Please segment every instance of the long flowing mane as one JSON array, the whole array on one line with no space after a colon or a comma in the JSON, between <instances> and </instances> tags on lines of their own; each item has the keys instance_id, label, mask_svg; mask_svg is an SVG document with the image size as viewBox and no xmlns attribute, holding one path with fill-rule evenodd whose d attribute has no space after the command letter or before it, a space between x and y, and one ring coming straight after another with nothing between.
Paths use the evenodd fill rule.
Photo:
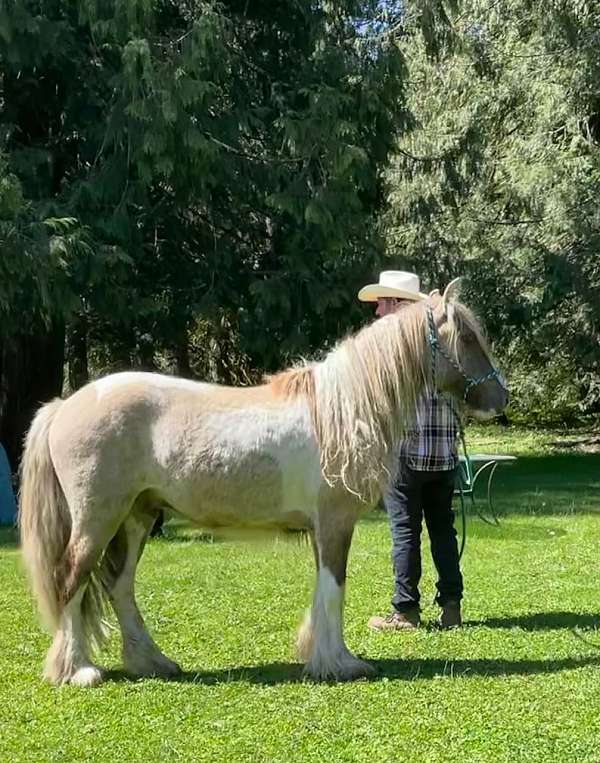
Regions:
<instances>
[{"instance_id":1,"label":"long flowing mane","mask_svg":"<svg viewBox=\"0 0 600 763\"><path fill-rule=\"evenodd\" d=\"M324 477L330 485L339 481L348 489L365 497L372 497L395 445L407 433L415 419L417 400L430 381L430 358L425 329L425 313L422 305L417 304L380 319L343 341L320 363L315 366L316 428Z\"/></svg>"},{"instance_id":2,"label":"long flowing mane","mask_svg":"<svg viewBox=\"0 0 600 763\"><path fill-rule=\"evenodd\" d=\"M303 397L308 401L318 442L323 476L331 486L341 482L347 490L369 499L376 493L379 482L384 475L394 447L413 427L419 397L430 389L433 379L431 371L431 351L427 339L425 303L418 303L376 321L339 343L322 362L303 365L280 373L271 378L273 392L286 397ZM470 330L483 352L491 360L489 345L474 314L461 303L455 302L448 306L448 332L446 338L450 353L456 358L459 337Z\"/></svg>"},{"instance_id":3,"label":"long flowing mane","mask_svg":"<svg viewBox=\"0 0 600 763\"><path fill-rule=\"evenodd\" d=\"M384 473L395 443L410 430L415 418L417 400L430 381L430 356L426 338L424 309L422 305L414 305L369 324L356 334L341 341L322 362L289 369L271 378L270 382L275 393L288 397L303 396L308 400L318 442L323 476L330 486L340 482L350 491L366 498L372 497L377 491L377 484Z\"/></svg>"}]
</instances>

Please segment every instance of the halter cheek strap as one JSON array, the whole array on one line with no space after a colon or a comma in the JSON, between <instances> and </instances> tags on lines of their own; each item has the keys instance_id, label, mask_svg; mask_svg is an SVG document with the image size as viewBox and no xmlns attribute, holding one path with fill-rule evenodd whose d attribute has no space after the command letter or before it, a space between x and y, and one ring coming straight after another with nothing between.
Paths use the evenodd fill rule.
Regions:
<instances>
[{"instance_id":1,"label":"halter cheek strap","mask_svg":"<svg viewBox=\"0 0 600 763\"><path fill-rule=\"evenodd\" d=\"M441 344L435 323L432 308L427 305L428 339L431 350L432 381L435 387L436 373L436 358L437 354L441 355L460 375L465 380L466 384L462 401L466 402L468 393L475 387L489 380L495 379L504 389L504 384L501 378L500 372L492 366L491 370L483 376L477 377L473 377L467 374L462 367L457 359L453 358Z\"/></svg>"}]
</instances>

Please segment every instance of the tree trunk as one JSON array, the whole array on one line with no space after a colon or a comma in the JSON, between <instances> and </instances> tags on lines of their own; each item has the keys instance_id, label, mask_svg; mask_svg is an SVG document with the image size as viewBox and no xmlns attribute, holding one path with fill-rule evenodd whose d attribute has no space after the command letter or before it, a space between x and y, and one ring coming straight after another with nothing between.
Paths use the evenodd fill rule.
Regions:
<instances>
[{"instance_id":1,"label":"tree trunk","mask_svg":"<svg viewBox=\"0 0 600 763\"><path fill-rule=\"evenodd\" d=\"M0 439L6 450L11 467L15 472L19 464L23 446L23 440L34 414L40 405L61 394L63 383L63 370L65 355L65 324L54 324L49 328L42 326L36 335L18 335L3 341L0 347Z\"/></svg>"},{"instance_id":2,"label":"tree trunk","mask_svg":"<svg viewBox=\"0 0 600 763\"><path fill-rule=\"evenodd\" d=\"M88 332L87 317L84 312L74 316L68 328L67 354L69 377L69 386L71 392L75 391L86 384L89 380L88 355Z\"/></svg>"},{"instance_id":3,"label":"tree trunk","mask_svg":"<svg viewBox=\"0 0 600 763\"><path fill-rule=\"evenodd\" d=\"M154 357L155 347L154 339L150 333L144 333L139 338L137 344L136 361L135 365L142 370L153 372L157 370L157 368Z\"/></svg>"},{"instance_id":4,"label":"tree trunk","mask_svg":"<svg viewBox=\"0 0 600 763\"><path fill-rule=\"evenodd\" d=\"M188 336L187 330L183 329L178 337L174 350L174 355L177 375L181 377L188 378L192 378L192 372L190 362Z\"/></svg>"}]
</instances>

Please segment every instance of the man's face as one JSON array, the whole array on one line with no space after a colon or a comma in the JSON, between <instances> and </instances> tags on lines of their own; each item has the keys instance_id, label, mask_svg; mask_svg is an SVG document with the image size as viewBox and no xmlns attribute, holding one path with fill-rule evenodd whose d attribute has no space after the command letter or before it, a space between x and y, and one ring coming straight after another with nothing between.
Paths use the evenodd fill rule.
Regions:
<instances>
[{"instance_id":1,"label":"man's face","mask_svg":"<svg viewBox=\"0 0 600 763\"><path fill-rule=\"evenodd\" d=\"M397 298L395 297L381 297L377 299L376 316L381 317L394 312L403 307L411 304L411 300Z\"/></svg>"}]
</instances>

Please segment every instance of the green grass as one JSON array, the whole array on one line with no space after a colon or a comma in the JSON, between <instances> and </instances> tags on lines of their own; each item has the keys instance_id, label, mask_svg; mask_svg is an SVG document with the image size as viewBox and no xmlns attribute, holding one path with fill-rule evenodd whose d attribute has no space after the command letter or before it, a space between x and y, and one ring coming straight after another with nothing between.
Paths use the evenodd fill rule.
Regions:
<instances>
[{"instance_id":1,"label":"green grass","mask_svg":"<svg viewBox=\"0 0 600 763\"><path fill-rule=\"evenodd\" d=\"M600 455L563 455L552 452L551 434L531 436L487 429L474 431L469 442L478 450L502 449L521 454L517 463L498 472L499 529L470 518L463 567L466 582L465 629L443 633L427 627L415 633L383 636L369 632L364 625L371 614L387 612L391 590L388 531L385 516L375 511L359 524L350 559L345 630L350 648L374 661L379 674L372 680L340 685L304 682L293 651L293 632L310 597L313 576L310 549L288 540L239 543L176 528L169 540L151 541L141 563L138 595L150 628L165 652L180 662L185 672L179 681L129 680L119 672L118 639L114 636L101 662L112 670L108 681L98 689L50 688L38 678L49 639L40 629L21 572L13 534L4 531L0 540L0 761L303 761L557 761L599 761L600 622ZM425 549L424 618L434 621L432 566Z\"/></svg>"}]
</instances>

